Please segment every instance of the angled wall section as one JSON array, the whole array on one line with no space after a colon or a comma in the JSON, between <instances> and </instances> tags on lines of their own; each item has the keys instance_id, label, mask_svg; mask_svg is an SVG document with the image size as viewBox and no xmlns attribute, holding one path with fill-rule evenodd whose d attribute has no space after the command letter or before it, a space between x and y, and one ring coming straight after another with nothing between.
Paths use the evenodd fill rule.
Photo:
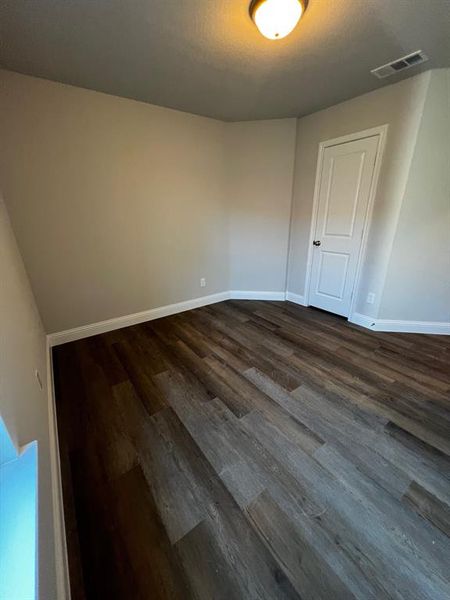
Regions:
<instances>
[{"instance_id":1,"label":"angled wall section","mask_svg":"<svg viewBox=\"0 0 450 600\"><path fill-rule=\"evenodd\" d=\"M37 439L39 445L38 468L38 482L39 504L38 522L39 540L38 548L39 566L39 583L40 597L51 600L57 600L54 541L54 531L51 468L49 445L49 431L46 376L47 368L46 338L17 245L9 221L5 206L0 196L0 403L0 414L11 436L12 441L17 451L23 446ZM42 390L36 378L36 370L39 372L42 384Z\"/></svg>"},{"instance_id":2,"label":"angled wall section","mask_svg":"<svg viewBox=\"0 0 450 600\"><path fill-rule=\"evenodd\" d=\"M404 194L378 317L383 320L397 320L450 323L450 69L439 69L432 72Z\"/></svg>"},{"instance_id":3,"label":"angled wall section","mask_svg":"<svg viewBox=\"0 0 450 600\"><path fill-rule=\"evenodd\" d=\"M227 124L225 153L227 178L226 183L229 217L229 244L230 290L285 292L286 286L286 273L296 131L296 119L276 120L231 123Z\"/></svg>"}]
</instances>

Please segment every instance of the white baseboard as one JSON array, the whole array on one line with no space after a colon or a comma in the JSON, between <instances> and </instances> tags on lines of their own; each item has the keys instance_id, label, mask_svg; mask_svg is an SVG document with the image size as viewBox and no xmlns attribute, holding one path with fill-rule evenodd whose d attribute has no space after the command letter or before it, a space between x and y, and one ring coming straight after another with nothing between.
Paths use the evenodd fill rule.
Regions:
<instances>
[{"instance_id":1,"label":"white baseboard","mask_svg":"<svg viewBox=\"0 0 450 600\"><path fill-rule=\"evenodd\" d=\"M229 292L231 299L252 300L283 301L287 298L285 292L263 291L238 291L234 290Z\"/></svg>"},{"instance_id":2,"label":"white baseboard","mask_svg":"<svg viewBox=\"0 0 450 600\"><path fill-rule=\"evenodd\" d=\"M56 333L49 334L47 338L50 347L85 338L133 325L190 310L211 304L231 299L277 300L285 300L285 292L259 291L227 291L219 293L160 307L91 324Z\"/></svg>"},{"instance_id":3,"label":"white baseboard","mask_svg":"<svg viewBox=\"0 0 450 600\"><path fill-rule=\"evenodd\" d=\"M439 322L394 320L375 319L355 312L349 320L351 322L374 331L382 332L415 333L429 334L450 335L450 322Z\"/></svg>"},{"instance_id":4,"label":"white baseboard","mask_svg":"<svg viewBox=\"0 0 450 600\"><path fill-rule=\"evenodd\" d=\"M54 346L104 333L110 331L175 314L210 304L230 299L230 292L223 292L161 307L119 317L79 327L56 333L49 334L48 338L50 346Z\"/></svg>"},{"instance_id":5,"label":"white baseboard","mask_svg":"<svg viewBox=\"0 0 450 600\"><path fill-rule=\"evenodd\" d=\"M302 306L308 306L308 305L304 296L300 295L290 292L286 292L286 300Z\"/></svg>"},{"instance_id":6,"label":"white baseboard","mask_svg":"<svg viewBox=\"0 0 450 600\"><path fill-rule=\"evenodd\" d=\"M352 323L375 331L376 319L359 313L354 313L347 319Z\"/></svg>"},{"instance_id":7,"label":"white baseboard","mask_svg":"<svg viewBox=\"0 0 450 600\"><path fill-rule=\"evenodd\" d=\"M47 339L50 347L96 335L110 331L190 310L230 299L266 300L281 301L286 300L303 306L307 306L304 296L290 292L266 291L242 291L234 290L219 293L140 312L95 323L48 335ZM406 332L450 335L450 323L442 322L423 322L392 320L378 320L359 313L355 313L349 318L350 322L375 331L386 332Z\"/></svg>"},{"instance_id":8,"label":"white baseboard","mask_svg":"<svg viewBox=\"0 0 450 600\"><path fill-rule=\"evenodd\" d=\"M67 549L62 486L57 422L56 413L54 385L52 362L51 347L47 339L47 380L48 402L49 428L49 443L51 475L53 514L56 577L57 595L58 600L70 600L71 596L70 587Z\"/></svg>"},{"instance_id":9,"label":"white baseboard","mask_svg":"<svg viewBox=\"0 0 450 600\"><path fill-rule=\"evenodd\" d=\"M431 334L450 335L450 322L437 322L415 321L391 320L381 320L376 321L375 331L392 332L419 333L426 334Z\"/></svg>"}]
</instances>

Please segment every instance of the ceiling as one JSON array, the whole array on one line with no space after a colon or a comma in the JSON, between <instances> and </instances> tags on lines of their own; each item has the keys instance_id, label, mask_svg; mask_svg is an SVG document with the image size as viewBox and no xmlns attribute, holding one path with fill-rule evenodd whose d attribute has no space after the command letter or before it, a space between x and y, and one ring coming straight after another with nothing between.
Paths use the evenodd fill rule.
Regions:
<instances>
[{"instance_id":1,"label":"ceiling","mask_svg":"<svg viewBox=\"0 0 450 600\"><path fill-rule=\"evenodd\" d=\"M78 86L229 121L301 116L363 93L413 75L425 69L450 66L450 0L310 0L308 9L295 32L283 40L271 41L261 36L249 17L247 0L2 0L0 8L0 63L4 68ZM380 82L369 73L371 69L418 49L423 50L432 60Z\"/></svg>"}]
</instances>

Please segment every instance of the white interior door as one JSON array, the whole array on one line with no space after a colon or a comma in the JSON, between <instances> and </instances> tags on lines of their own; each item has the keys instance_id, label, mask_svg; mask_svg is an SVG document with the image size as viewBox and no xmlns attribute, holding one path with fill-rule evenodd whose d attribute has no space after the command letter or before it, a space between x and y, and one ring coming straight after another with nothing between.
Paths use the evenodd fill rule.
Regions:
<instances>
[{"instance_id":1,"label":"white interior door","mask_svg":"<svg viewBox=\"0 0 450 600\"><path fill-rule=\"evenodd\" d=\"M350 309L365 223L379 140L379 135L372 136L327 147L323 150L322 167L318 183L318 207L313 249L309 298L309 304L343 316L349 316Z\"/></svg>"}]
</instances>

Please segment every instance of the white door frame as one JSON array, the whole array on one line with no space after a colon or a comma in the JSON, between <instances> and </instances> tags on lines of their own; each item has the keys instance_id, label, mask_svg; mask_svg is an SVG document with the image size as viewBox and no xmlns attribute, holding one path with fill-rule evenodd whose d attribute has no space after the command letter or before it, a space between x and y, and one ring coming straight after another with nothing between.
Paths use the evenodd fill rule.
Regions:
<instances>
[{"instance_id":1,"label":"white door frame","mask_svg":"<svg viewBox=\"0 0 450 600\"><path fill-rule=\"evenodd\" d=\"M355 305L359 290L362 271L362 267L366 253L369 227L372 219L374 202L375 198L387 135L389 124L384 125L372 128L324 141L319 143L318 155L313 202L313 207L308 250L304 297L306 306L309 306L310 291L313 250L312 246L317 225L319 202L320 181L322 172L324 152L326 148L378 135L379 141L369 195L368 203L364 221L363 233L358 260L354 284L352 291L350 310L348 318L350 321L355 311Z\"/></svg>"}]
</instances>

